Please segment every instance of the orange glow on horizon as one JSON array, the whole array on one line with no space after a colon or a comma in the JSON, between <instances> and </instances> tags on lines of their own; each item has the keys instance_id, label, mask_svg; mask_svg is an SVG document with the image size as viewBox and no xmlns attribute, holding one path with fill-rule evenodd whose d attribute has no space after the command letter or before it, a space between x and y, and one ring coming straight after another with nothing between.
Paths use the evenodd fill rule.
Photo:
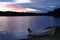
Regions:
<instances>
[{"instance_id":1,"label":"orange glow on horizon","mask_svg":"<svg viewBox=\"0 0 60 40\"><path fill-rule=\"evenodd\" d=\"M0 4L0 11L8 11L19 12L36 12L40 11L35 9L29 8L20 8L22 7L19 8L15 6L11 5L13 4L9 5L6 5ZM18 4L18 6L19 6L19 5Z\"/></svg>"},{"instance_id":2,"label":"orange glow on horizon","mask_svg":"<svg viewBox=\"0 0 60 40\"><path fill-rule=\"evenodd\" d=\"M0 11L10 11L21 12L25 12L25 8L16 8L15 6L5 5L1 5L0 3Z\"/></svg>"}]
</instances>

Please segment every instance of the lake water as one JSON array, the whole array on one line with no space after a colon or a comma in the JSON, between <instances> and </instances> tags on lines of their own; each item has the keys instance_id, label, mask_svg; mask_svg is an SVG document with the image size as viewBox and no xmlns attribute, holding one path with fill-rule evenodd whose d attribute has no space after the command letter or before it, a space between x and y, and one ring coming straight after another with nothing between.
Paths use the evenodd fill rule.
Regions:
<instances>
[{"instance_id":1,"label":"lake water","mask_svg":"<svg viewBox=\"0 0 60 40\"><path fill-rule=\"evenodd\" d=\"M2 31L2 32L7 32L2 34L6 34L7 33L8 37L5 38L9 38L11 40L11 39L22 39L22 38L27 38L27 36L29 33L27 30L29 27L32 31L35 31L40 29L43 29L49 26L57 26L60 25L60 18L57 17L52 17L52 16L11 16L11 17L8 17L8 16L0 16L0 31ZM4 35L2 35L3 37ZM5 36L7 36L5 35ZM1 34L0 35L1 35Z\"/></svg>"}]
</instances>

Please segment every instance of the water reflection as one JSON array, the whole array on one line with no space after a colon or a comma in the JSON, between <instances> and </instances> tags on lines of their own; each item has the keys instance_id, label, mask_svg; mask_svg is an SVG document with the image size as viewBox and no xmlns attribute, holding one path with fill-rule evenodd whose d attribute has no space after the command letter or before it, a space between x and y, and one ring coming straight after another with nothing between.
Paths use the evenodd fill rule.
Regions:
<instances>
[{"instance_id":1,"label":"water reflection","mask_svg":"<svg viewBox=\"0 0 60 40\"><path fill-rule=\"evenodd\" d=\"M28 32L27 32L27 28L29 27L29 21L31 20L29 19L30 17L0 17L0 31L5 31L5 32L8 32L9 34L14 34L18 39L20 35L22 37L22 35L27 34ZM21 35L21 34L23 34Z\"/></svg>"},{"instance_id":2,"label":"water reflection","mask_svg":"<svg viewBox=\"0 0 60 40\"><path fill-rule=\"evenodd\" d=\"M52 17L52 16L15 16L15 17L14 16L13 17L6 17L6 16L2 16L2 17L0 17L0 35L2 36L0 38L2 37L3 38L3 36L5 36L4 38L8 39L7 38L9 39L12 40L12 39L20 39L20 38L26 38L28 34L28 31L27 30L28 28L31 28L32 31L34 31L39 29L44 29L45 27L47 27L47 26L53 26L53 25L56 25L56 23L55 22L56 21L60 25L60 23L58 21L56 21L56 18ZM57 19L60 20L60 18ZM55 21L54 20L55 20ZM2 34L2 35L1 35Z\"/></svg>"}]
</instances>

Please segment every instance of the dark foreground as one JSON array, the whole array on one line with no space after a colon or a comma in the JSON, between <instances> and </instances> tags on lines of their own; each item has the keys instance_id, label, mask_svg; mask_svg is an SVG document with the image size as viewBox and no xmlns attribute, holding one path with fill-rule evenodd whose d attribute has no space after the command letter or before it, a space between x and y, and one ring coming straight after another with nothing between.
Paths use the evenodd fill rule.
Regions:
<instances>
[{"instance_id":1,"label":"dark foreground","mask_svg":"<svg viewBox=\"0 0 60 40\"><path fill-rule=\"evenodd\" d=\"M55 28L55 32L54 36L51 36L49 37L50 36L46 37L48 36L38 37L31 37L24 39L18 39L21 40L60 40L60 26Z\"/></svg>"},{"instance_id":2,"label":"dark foreground","mask_svg":"<svg viewBox=\"0 0 60 40\"><path fill-rule=\"evenodd\" d=\"M18 40L60 40L60 35L56 35L58 36L46 37L35 37L31 38L21 39Z\"/></svg>"}]
</instances>

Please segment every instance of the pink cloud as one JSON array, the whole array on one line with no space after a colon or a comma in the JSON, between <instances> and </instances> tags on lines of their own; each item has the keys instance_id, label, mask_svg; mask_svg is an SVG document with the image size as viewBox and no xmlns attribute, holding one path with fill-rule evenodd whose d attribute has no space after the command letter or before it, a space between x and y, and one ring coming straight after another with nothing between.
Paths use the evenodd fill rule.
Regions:
<instances>
[{"instance_id":1,"label":"pink cloud","mask_svg":"<svg viewBox=\"0 0 60 40\"><path fill-rule=\"evenodd\" d=\"M25 11L25 8L17 8L16 6L10 5L1 5L0 3L0 11L15 11L20 12ZM18 6L19 6L19 5L18 4Z\"/></svg>"},{"instance_id":2,"label":"pink cloud","mask_svg":"<svg viewBox=\"0 0 60 40\"><path fill-rule=\"evenodd\" d=\"M21 5L20 4L17 5L17 4L2 5L0 4L0 11L30 12L29 11L32 11L33 12L33 11L39 11L35 9L32 9L32 8L28 8L28 11L27 8L22 8L22 7L20 7ZM16 7L16 6L19 6L19 7ZM15 5L16 5L16 6Z\"/></svg>"}]
</instances>

